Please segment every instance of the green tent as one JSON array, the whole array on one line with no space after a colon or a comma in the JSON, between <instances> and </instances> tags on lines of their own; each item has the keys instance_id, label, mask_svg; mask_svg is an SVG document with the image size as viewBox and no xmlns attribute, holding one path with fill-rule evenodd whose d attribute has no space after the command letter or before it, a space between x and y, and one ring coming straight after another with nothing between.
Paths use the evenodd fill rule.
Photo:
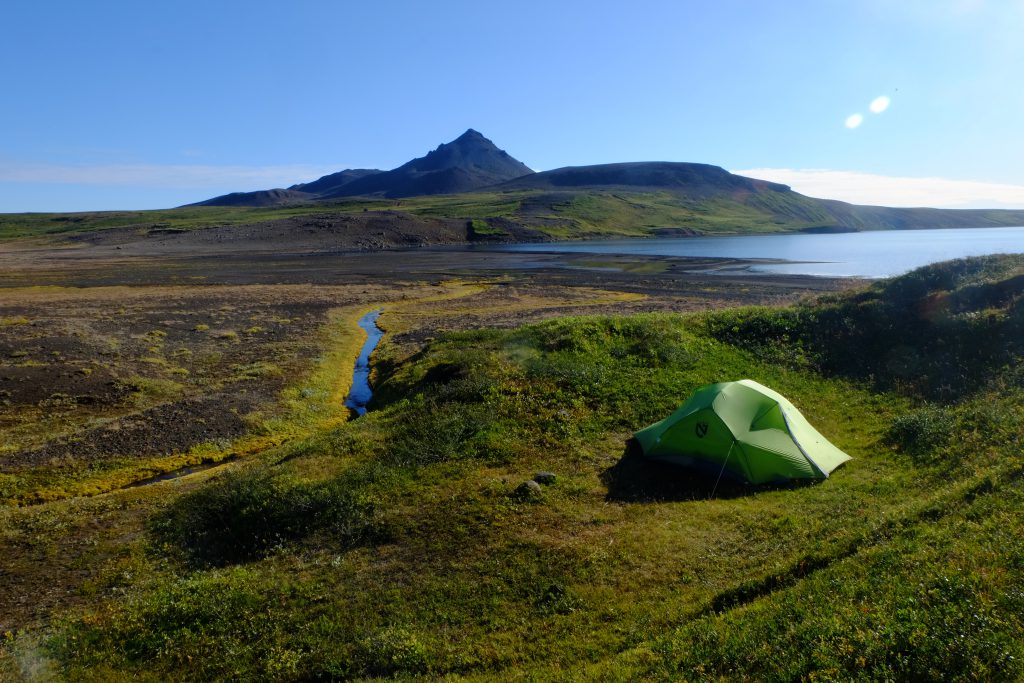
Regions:
<instances>
[{"instance_id":1,"label":"green tent","mask_svg":"<svg viewBox=\"0 0 1024 683\"><path fill-rule=\"evenodd\" d=\"M824 479L837 467L851 458L824 438L785 397L751 379L702 386L681 407L668 417L636 433L635 437L646 457L703 468L719 476L725 473L753 484L799 479Z\"/></svg>"}]
</instances>

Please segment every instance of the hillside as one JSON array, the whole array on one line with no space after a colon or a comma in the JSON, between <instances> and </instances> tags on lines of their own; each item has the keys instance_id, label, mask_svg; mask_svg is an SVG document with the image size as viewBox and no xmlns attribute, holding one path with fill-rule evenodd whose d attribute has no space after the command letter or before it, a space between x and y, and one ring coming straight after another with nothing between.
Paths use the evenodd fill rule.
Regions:
<instances>
[{"instance_id":1,"label":"hillside","mask_svg":"<svg viewBox=\"0 0 1024 683\"><path fill-rule=\"evenodd\" d=\"M1023 211L900 209L856 206L814 199L786 191L734 192L696 198L665 190L607 186L578 189L522 189L415 197L393 200L382 198L346 198L325 202L303 201L282 206L198 206L158 211L95 212L76 214L0 214L0 239L49 236L61 243L127 244L151 245L157 239L180 250L206 246L221 235L238 249L303 248L307 241L325 249L384 248L414 245L538 241L632 237L930 228L1024 226ZM380 230L376 227L383 213L402 224L401 233ZM443 220L453 229L437 232L436 220ZM202 237L196 231L215 231Z\"/></svg>"},{"instance_id":2,"label":"hillside","mask_svg":"<svg viewBox=\"0 0 1024 683\"><path fill-rule=\"evenodd\" d=\"M299 191L310 195L325 196L338 191L343 187L357 180L384 172L376 169L348 169L335 173L326 175L313 182L297 184L287 188L292 191Z\"/></svg>"},{"instance_id":3,"label":"hillside","mask_svg":"<svg viewBox=\"0 0 1024 683\"><path fill-rule=\"evenodd\" d=\"M834 224L848 230L899 230L1022 226L1024 223L1024 210L968 209L900 208L855 205L833 200L818 200L834 219Z\"/></svg>"},{"instance_id":4,"label":"hillside","mask_svg":"<svg viewBox=\"0 0 1024 683\"><path fill-rule=\"evenodd\" d=\"M757 192L770 192L785 193L791 191L788 186L736 175L714 165L674 162L634 162L576 167L566 167L518 178L502 184L502 189L578 189L608 187L639 188L654 191L666 190L692 197L706 197L728 192L752 193Z\"/></svg>"},{"instance_id":5,"label":"hillside","mask_svg":"<svg viewBox=\"0 0 1024 683\"><path fill-rule=\"evenodd\" d=\"M193 204L188 206L254 207L269 207L296 204L309 201L316 198L312 195L295 189L274 189L248 192L237 192L219 196Z\"/></svg>"},{"instance_id":6,"label":"hillside","mask_svg":"<svg viewBox=\"0 0 1024 683\"><path fill-rule=\"evenodd\" d=\"M381 317L390 339L375 357L377 394L370 414L269 452L249 464L190 488L165 490L168 498L150 509L143 545L120 555L90 604L35 640L23 634L8 640L9 662L42 661L64 680L267 678L286 680L429 677L471 681L516 679L528 670L537 680L1017 680L1024 676L1024 533L1022 485L1024 257L996 257L939 264L865 288L786 309L748 308L696 314L567 317L515 328L466 330L409 345L407 308ZM818 485L768 488L723 485L685 470L639 461L624 449L630 433L663 416L703 383L746 376L782 391L831 440L855 458ZM64 527L47 517L7 532L61 534ZM556 475L537 492L519 487L540 469ZM107 516L118 506L94 504Z\"/></svg>"},{"instance_id":7,"label":"hillside","mask_svg":"<svg viewBox=\"0 0 1024 683\"><path fill-rule=\"evenodd\" d=\"M468 241L481 237L514 241L521 235L545 234L556 239L655 234L658 229L678 229L681 234L807 230L817 232L905 229L1024 226L1024 211L992 210L954 210L865 206L806 197L781 184L736 175L710 164L674 162L634 162L560 168L536 174L472 128L457 139L388 172L353 168L285 189L230 194L200 202L194 206L251 207L286 207L292 210L304 204L327 204L340 198L402 198L415 200L407 210L417 214L415 198L431 195L458 195L445 204L429 203L431 214L454 219L498 220L503 225L469 234ZM487 211L488 198L498 193L522 200L516 210ZM479 193L484 197L464 196Z\"/></svg>"},{"instance_id":8,"label":"hillside","mask_svg":"<svg viewBox=\"0 0 1024 683\"><path fill-rule=\"evenodd\" d=\"M536 174L476 131L469 130L455 140L393 170L349 169L283 189L233 193L176 209L153 211L94 212L77 214L0 214L0 239L46 235L77 235L120 228L118 235L90 237L94 241L146 241L155 235L166 241L172 236L183 249L198 239L190 231L215 228L230 242L242 245L239 235L248 235L255 247L269 239L281 239L280 248L304 248L301 244L291 245L292 236L319 235L311 241L328 249L372 248L490 241L507 242L673 235L760 233L804 231L820 232L1024 226L1024 210L955 210L862 206L804 196L781 184L739 176L714 165L676 162L638 162L562 168ZM381 211L402 224L402 231L378 231ZM447 222L444 231L437 230L437 219ZM218 236L199 239L204 244Z\"/></svg>"},{"instance_id":9,"label":"hillside","mask_svg":"<svg viewBox=\"0 0 1024 683\"><path fill-rule=\"evenodd\" d=\"M903 229L996 227L1024 225L1024 210L958 210L923 208L897 208L855 205L839 201L810 198L795 192L785 185L736 175L713 165L675 162L635 162L561 168L508 181L495 189L605 193L616 190L632 193L669 193L682 208L688 200L719 205L723 211L729 206L742 206L767 217L778 225L820 232Z\"/></svg>"}]
</instances>

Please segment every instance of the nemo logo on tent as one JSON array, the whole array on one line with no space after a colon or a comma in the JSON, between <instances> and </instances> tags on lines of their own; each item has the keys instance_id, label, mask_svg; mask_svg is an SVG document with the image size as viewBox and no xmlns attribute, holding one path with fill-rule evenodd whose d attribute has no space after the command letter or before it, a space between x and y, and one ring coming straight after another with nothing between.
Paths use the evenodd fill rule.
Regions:
<instances>
[{"instance_id":1,"label":"nemo logo on tent","mask_svg":"<svg viewBox=\"0 0 1024 683\"><path fill-rule=\"evenodd\" d=\"M698 422L695 427L695 433L698 438L703 438L707 434L709 426L706 422Z\"/></svg>"}]
</instances>

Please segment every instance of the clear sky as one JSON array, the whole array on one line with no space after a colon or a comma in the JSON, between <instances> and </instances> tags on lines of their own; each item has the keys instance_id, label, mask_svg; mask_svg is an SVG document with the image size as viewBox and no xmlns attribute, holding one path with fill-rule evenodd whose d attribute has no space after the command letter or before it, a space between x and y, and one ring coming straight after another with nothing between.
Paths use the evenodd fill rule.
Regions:
<instances>
[{"instance_id":1,"label":"clear sky","mask_svg":"<svg viewBox=\"0 0 1024 683\"><path fill-rule=\"evenodd\" d=\"M221 194L287 185L348 167L392 168L474 127L532 168L643 160L696 161L782 181L805 193L871 203L952 206L1024 206L1024 0L739 0L523 1L500 3L473 1L224 1L13 0L4 5L0 65L0 211L162 208ZM873 114L870 104L879 97L890 98L886 110Z\"/></svg>"}]
</instances>

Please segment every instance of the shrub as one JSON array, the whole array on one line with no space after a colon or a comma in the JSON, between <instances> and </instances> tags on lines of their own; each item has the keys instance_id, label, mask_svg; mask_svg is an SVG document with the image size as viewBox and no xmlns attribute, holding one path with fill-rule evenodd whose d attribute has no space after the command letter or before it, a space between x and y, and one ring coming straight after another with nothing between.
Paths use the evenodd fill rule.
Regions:
<instances>
[{"instance_id":1,"label":"shrub","mask_svg":"<svg viewBox=\"0 0 1024 683\"><path fill-rule=\"evenodd\" d=\"M391 676L398 673L423 673L426 668L426 648L415 635L406 629L397 627L389 627L374 633L360 642L356 659L365 673L374 676Z\"/></svg>"},{"instance_id":2,"label":"shrub","mask_svg":"<svg viewBox=\"0 0 1024 683\"><path fill-rule=\"evenodd\" d=\"M946 442L951 432L953 421L949 411L933 406L929 406L897 416L892 422L885 436L887 442L899 449L918 458Z\"/></svg>"},{"instance_id":3,"label":"shrub","mask_svg":"<svg viewBox=\"0 0 1024 683\"><path fill-rule=\"evenodd\" d=\"M894 390L932 400L955 402L984 386L1000 368L1017 365L1024 350L1024 307L1020 304L1024 283L1024 258L1003 256L935 264L855 292L827 297L818 302L785 309L747 308L716 312L705 316L706 329L715 338L750 351L762 360L800 367L809 366L825 373L865 379L885 390Z\"/></svg>"},{"instance_id":4,"label":"shrub","mask_svg":"<svg viewBox=\"0 0 1024 683\"><path fill-rule=\"evenodd\" d=\"M481 455L474 439L494 422L495 418L483 404L440 403L432 400L425 400L417 407L410 406L409 412L396 427L386 458L391 464L401 466L415 466L471 458Z\"/></svg>"},{"instance_id":5,"label":"shrub","mask_svg":"<svg viewBox=\"0 0 1024 683\"><path fill-rule=\"evenodd\" d=\"M240 472L228 472L207 485L178 499L155 523L155 531L162 540L180 548L192 563L202 566L218 566L256 559L274 548L303 538L317 531L328 531L336 543L349 547L371 537L373 533L373 508L345 478L317 484L296 483L262 469L253 469Z\"/></svg>"}]
</instances>

